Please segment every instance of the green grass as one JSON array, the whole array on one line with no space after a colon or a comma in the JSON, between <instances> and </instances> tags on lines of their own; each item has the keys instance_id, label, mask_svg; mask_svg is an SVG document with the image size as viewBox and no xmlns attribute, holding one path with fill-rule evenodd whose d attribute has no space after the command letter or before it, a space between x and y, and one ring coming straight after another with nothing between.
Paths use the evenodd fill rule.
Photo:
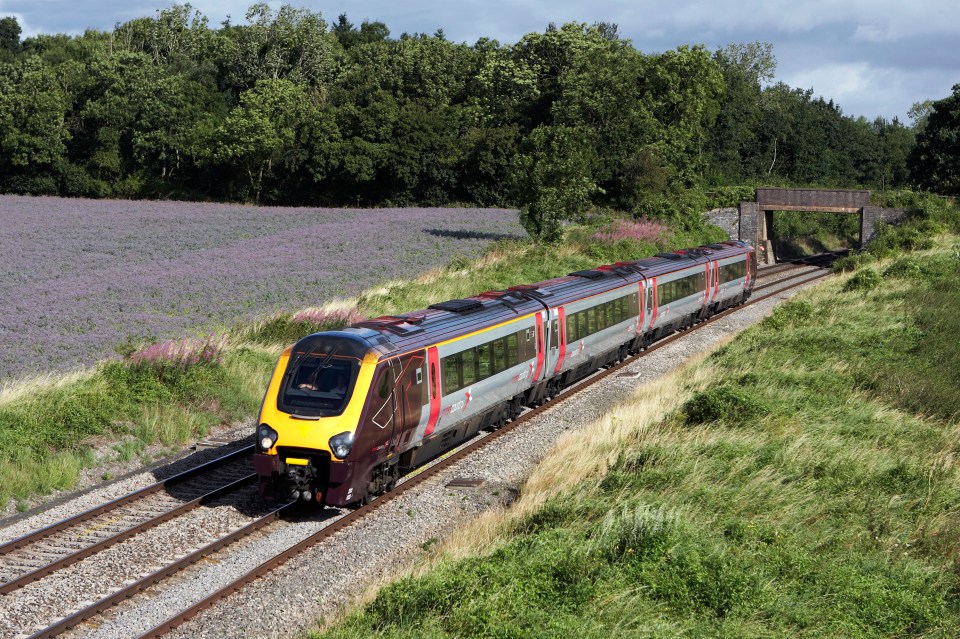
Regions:
<instances>
[{"instance_id":1,"label":"green grass","mask_svg":"<svg viewBox=\"0 0 960 639\"><path fill-rule=\"evenodd\" d=\"M141 454L148 445L157 442L170 446L204 434L214 424L234 422L252 415L259 405L270 369L279 351L239 347L226 351L223 362L181 368L175 367L157 368L133 366L121 361L104 362L89 375L63 385L32 382L14 398L0 403L0 504L5 505L10 498L25 500L34 495L72 487L82 469L94 463L91 446L113 443L119 461L127 461Z\"/></svg>"},{"instance_id":2,"label":"green grass","mask_svg":"<svg viewBox=\"0 0 960 639\"><path fill-rule=\"evenodd\" d=\"M911 254L908 265L877 265L903 275L883 275L881 287L848 286L844 277L799 296L680 377L685 380L682 407L658 423L642 424L629 403L609 419L634 425L618 444L612 463L600 476L558 493L531 514L507 516L487 551L461 559L441 547L433 570L419 576L407 576L383 588L374 600L315 638L380 637L954 637L960 630L960 443L956 421L960 404L960 317L956 282L960 280L960 242L953 236L928 251ZM587 433L580 455L593 455Z\"/></svg>"},{"instance_id":3,"label":"green grass","mask_svg":"<svg viewBox=\"0 0 960 639\"><path fill-rule=\"evenodd\" d=\"M229 330L223 360L186 366L136 366L127 361L104 362L88 373L60 383L51 378L22 384L14 393L0 393L0 505L73 486L80 471L94 462L90 446L112 445L118 460L146 459L146 446L160 442L167 448L205 434L211 427L255 416L280 349L309 333L341 326L293 320L292 315L278 315ZM348 303L369 317L415 310L439 301L552 277L606 262L643 257L664 249L722 240L723 232L713 226L677 233L666 246L657 246L626 242L610 246L591 241L592 227L572 227L563 246L549 247L510 241L497 243L477 262L458 261L414 280L389 282Z\"/></svg>"}]
</instances>

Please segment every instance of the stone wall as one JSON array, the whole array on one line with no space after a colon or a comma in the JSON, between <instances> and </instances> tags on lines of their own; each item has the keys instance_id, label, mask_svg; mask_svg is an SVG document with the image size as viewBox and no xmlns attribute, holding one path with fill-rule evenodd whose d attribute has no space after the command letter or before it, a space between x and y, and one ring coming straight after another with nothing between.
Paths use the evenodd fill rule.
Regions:
<instances>
[{"instance_id":1,"label":"stone wall","mask_svg":"<svg viewBox=\"0 0 960 639\"><path fill-rule=\"evenodd\" d=\"M734 240L739 239L740 225L740 216L738 207L731 207L727 208L720 208L711 210L704 213L704 218L710 223L722 228L728 235L729 239Z\"/></svg>"},{"instance_id":2,"label":"stone wall","mask_svg":"<svg viewBox=\"0 0 960 639\"><path fill-rule=\"evenodd\" d=\"M876 233L877 225L880 223L892 224L902 219L907 213L906 209L890 208L886 208L871 206L865 206L862 210L860 233L860 241L861 247L864 246L872 240Z\"/></svg>"},{"instance_id":3,"label":"stone wall","mask_svg":"<svg viewBox=\"0 0 960 639\"><path fill-rule=\"evenodd\" d=\"M756 247L759 241L767 238L760 238L759 234L762 230L760 217L761 213L758 202L742 202L739 208L740 216L740 231L738 239L745 241Z\"/></svg>"}]
</instances>

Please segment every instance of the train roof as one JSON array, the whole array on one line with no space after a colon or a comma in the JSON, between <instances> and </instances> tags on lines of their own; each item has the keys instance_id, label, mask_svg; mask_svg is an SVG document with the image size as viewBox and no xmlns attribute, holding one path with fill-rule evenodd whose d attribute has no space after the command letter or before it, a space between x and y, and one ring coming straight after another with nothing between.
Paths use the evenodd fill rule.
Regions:
<instances>
[{"instance_id":1,"label":"train roof","mask_svg":"<svg viewBox=\"0 0 960 639\"><path fill-rule=\"evenodd\" d=\"M340 332L362 337L383 355L411 351L500 324L542 310L545 304L552 307L606 292L625 285L711 261L741 255L753 250L746 242L726 241L715 244L660 254L649 258L603 266L532 284L514 286L504 290L486 292L476 296L433 304L426 309L393 316L385 316L356 323Z\"/></svg>"}]
</instances>

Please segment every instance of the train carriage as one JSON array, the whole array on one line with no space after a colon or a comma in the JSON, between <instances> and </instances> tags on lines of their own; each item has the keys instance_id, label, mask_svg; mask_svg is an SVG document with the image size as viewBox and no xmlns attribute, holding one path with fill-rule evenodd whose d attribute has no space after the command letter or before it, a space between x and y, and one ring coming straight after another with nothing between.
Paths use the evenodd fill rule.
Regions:
<instances>
[{"instance_id":1,"label":"train carriage","mask_svg":"<svg viewBox=\"0 0 960 639\"><path fill-rule=\"evenodd\" d=\"M338 506L361 501L390 489L401 474L459 444L485 428L495 428L519 416L524 406L537 404L556 395L564 387L667 334L747 299L757 270L753 249L743 242L726 242L573 273L565 277L436 304L422 311L364 321L345 329L312 334L284 351L277 364L261 408L254 465L265 499L295 498Z\"/></svg>"}]
</instances>

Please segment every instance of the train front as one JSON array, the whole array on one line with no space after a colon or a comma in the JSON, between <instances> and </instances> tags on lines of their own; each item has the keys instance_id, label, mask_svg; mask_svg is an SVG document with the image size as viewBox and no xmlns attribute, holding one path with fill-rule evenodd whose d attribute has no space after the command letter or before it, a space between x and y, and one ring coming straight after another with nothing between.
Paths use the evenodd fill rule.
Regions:
<instances>
[{"instance_id":1,"label":"train front","mask_svg":"<svg viewBox=\"0 0 960 639\"><path fill-rule=\"evenodd\" d=\"M378 357L370 342L360 336L346 332L337 331L313 334L302 339L281 355L269 384L261 409L256 435L255 471L259 476L261 496L267 501L295 499L320 503L345 504L355 500L353 495L354 465L350 457L364 405Z\"/></svg>"}]
</instances>

